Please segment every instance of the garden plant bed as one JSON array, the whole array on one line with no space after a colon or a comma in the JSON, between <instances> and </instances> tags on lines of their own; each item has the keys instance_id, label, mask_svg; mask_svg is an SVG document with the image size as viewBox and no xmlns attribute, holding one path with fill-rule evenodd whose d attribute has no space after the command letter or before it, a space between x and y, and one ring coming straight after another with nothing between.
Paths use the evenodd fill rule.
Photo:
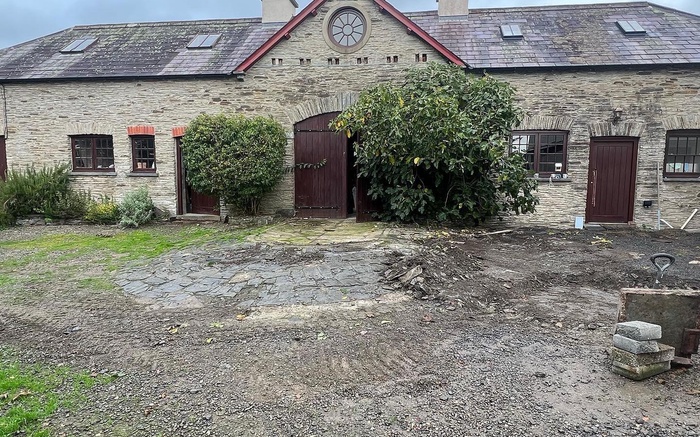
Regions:
<instances>
[{"instance_id":1,"label":"garden plant bed","mask_svg":"<svg viewBox=\"0 0 700 437\"><path fill-rule=\"evenodd\" d=\"M65 366L91 375L109 375L115 378L85 390L86 401L60 408L42 423L56 436L229 436L473 436L615 436L628 435L679 436L700 435L700 372L697 367L675 370L639 383L611 374L608 352L616 319L619 288L651 286L655 272L648 258L652 253L667 252L678 257L662 284L675 288L699 288L700 235L680 232L652 233L629 229L602 231L561 231L541 229L516 229L509 233L477 237L484 230L435 229L296 220L260 227L225 225L162 224L133 231L88 226L21 227L0 231L0 343L23 365ZM236 285L228 295L213 296L194 288L181 300L154 291L148 299L126 291L125 273L146 281L162 272L191 278L212 279ZM388 280L387 270L410 270L421 265L421 281ZM327 268L340 277L339 285L315 273ZM320 302L304 289L321 288L328 298ZM278 286L263 276L282 277L290 286ZM353 281L351 271L364 277ZM231 270L244 264L251 269Z\"/></svg>"}]
</instances>

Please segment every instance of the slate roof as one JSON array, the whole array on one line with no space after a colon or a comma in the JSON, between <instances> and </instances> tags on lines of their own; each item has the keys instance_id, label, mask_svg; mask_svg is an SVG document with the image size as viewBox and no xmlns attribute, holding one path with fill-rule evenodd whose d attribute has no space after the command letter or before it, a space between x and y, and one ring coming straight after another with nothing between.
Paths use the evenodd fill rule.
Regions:
<instances>
[{"instance_id":1,"label":"slate roof","mask_svg":"<svg viewBox=\"0 0 700 437\"><path fill-rule=\"evenodd\" d=\"M506 68L647 65L700 63L700 17L646 2L489 9L472 9L467 17L453 18L439 18L435 11L405 14L473 68L486 69ZM635 20L647 31L646 35L625 35L615 23L619 20ZM522 39L502 39L500 25L518 24L524 35Z\"/></svg>"},{"instance_id":2,"label":"slate roof","mask_svg":"<svg viewBox=\"0 0 700 437\"><path fill-rule=\"evenodd\" d=\"M646 2L489 9L472 9L467 17L439 18L436 11L405 13L409 18L472 68L483 69L547 67L625 66L633 65L700 64L700 17ZM259 19L241 19L108 25L78 26L12 47L0 50L0 80L41 80L91 78L170 77L229 75L280 29L282 24L262 24ZM186 46L197 34L220 34L223 38L211 49L188 50ZM75 40L87 37L98 38L97 42L82 53L64 55L59 51ZM619 20L635 20L647 31L646 35L625 35L615 23ZM503 39L499 30L502 24L518 24L524 35L522 39Z\"/></svg>"},{"instance_id":3,"label":"slate roof","mask_svg":"<svg viewBox=\"0 0 700 437\"><path fill-rule=\"evenodd\" d=\"M235 68L278 30L283 24L262 24L259 19L242 19L79 26L62 31L0 51L0 80L39 79L137 77L216 75L232 74ZM211 49L186 49L187 44L198 34L222 34L221 40ZM82 53L62 54L61 50L73 41L85 37L95 37L97 41Z\"/></svg>"}]
</instances>

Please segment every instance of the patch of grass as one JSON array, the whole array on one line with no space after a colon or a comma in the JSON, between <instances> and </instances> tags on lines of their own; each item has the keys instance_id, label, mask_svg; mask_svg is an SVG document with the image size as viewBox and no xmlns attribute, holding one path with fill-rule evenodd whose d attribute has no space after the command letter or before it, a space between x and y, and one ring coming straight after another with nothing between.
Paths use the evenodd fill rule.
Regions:
<instances>
[{"instance_id":1,"label":"patch of grass","mask_svg":"<svg viewBox=\"0 0 700 437\"><path fill-rule=\"evenodd\" d=\"M169 251L193 247L202 247L208 244L230 241L242 241L248 236L263 233L268 227L234 229L216 226L182 225L155 225L132 230L116 230L113 235L101 233L102 228L96 228L94 233L70 233L70 228L66 228L67 233L46 235L18 241L0 241L0 294L24 303L43 298L46 294L54 292L58 286L63 293L112 292L118 288L113 282L113 272L133 261L146 261Z\"/></svg>"},{"instance_id":2,"label":"patch of grass","mask_svg":"<svg viewBox=\"0 0 700 437\"><path fill-rule=\"evenodd\" d=\"M170 228L154 226L155 227L121 231L112 236L106 237L97 235L61 234L49 235L21 241L0 242L0 250L21 252L30 251L32 252L13 257L10 251L8 258L0 263L0 273L22 268L34 263L44 262L49 259L58 263L75 260L85 255L100 253L108 270L119 268L127 262L138 259L151 259L171 250L193 246L215 241L241 241L247 236L263 232L260 228L242 230L234 232L219 228L188 226L174 232Z\"/></svg>"},{"instance_id":3,"label":"patch of grass","mask_svg":"<svg viewBox=\"0 0 700 437\"><path fill-rule=\"evenodd\" d=\"M99 277L91 277L89 278L85 278L78 280L78 288L89 290L98 291L96 290L105 291L110 291L115 289L116 285L110 280L105 278Z\"/></svg>"},{"instance_id":4,"label":"patch of grass","mask_svg":"<svg viewBox=\"0 0 700 437\"><path fill-rule=\"evenodd\" d=\"M107 382L108 378L94 378L84 372L76 372L66 367L57 367L36 365L22 365L15 360L8 351L0 349L0 436L9 436L17 433L36 437L49 435L49 431L43 428L42 421L55 412L58 408L73 409L84 400L84 393L97 383Z\"/></svg>"},{"instance_id":5,"label":"patch of grass","mask_svg":"<svg viewBox=\"0 0 700 437\"><path fill-rule=\"evenodd\" d=\"M0 275L0 287L8 286L14 284L15 280L11 277L7 275L1 274Z\"/></svg>"}]
</instances>

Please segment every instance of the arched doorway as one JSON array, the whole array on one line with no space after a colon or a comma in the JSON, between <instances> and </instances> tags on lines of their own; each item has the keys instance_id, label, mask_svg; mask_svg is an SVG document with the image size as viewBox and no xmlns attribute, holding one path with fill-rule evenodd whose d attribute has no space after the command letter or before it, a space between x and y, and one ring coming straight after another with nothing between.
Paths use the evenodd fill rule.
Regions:
<instances>
[{"instance_id":1,"label":"arched doorway","mask_svg":"<svg viewBox=\"0 0 700 437\"><path fill-rule=\"evenodd\" d=\"M339 114L335 112L318 115L307 119L295 125L294 149L295 163L294 175L295 179L295 208L298 217L339 218L346 218L354 209L350 199L352 188L349 184L349 172L352 165L352 153L349 149L348 139L329 128L329 123Z\"/></svg>"},{"instance_id":2,"label":"arched doorway","mask_svg":"<svg viewBox=\"0 0 700 437\"><path fill-rule=\"evenodd\" d=\"M366 181L358 179L353 149L357 138L337 133L328 126L340 112L330 112L310 117L296 124L294 130L294 145L295 167L294 171L295 189L295 209L297 217L306 218L346 218L355 214L358 221L370 221L375 210L366 192Z\"/></svg>"}]
</instances>

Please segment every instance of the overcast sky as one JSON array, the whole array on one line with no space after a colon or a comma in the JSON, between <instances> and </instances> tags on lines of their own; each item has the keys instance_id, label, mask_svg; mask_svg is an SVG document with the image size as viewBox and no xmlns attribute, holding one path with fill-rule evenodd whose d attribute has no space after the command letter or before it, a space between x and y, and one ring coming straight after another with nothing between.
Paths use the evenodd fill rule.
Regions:
<instances>
[{"instance_id":1,"label":"overcast sky","mask_svg":"<svg viewBox=\"0 0 700 437\"><path fill-rule=\"evenodd\" d=\"M252 17L260 16L261 0L64 0L0 0L0 10L2 21L0 28L0 48L20 43L79 24L89 24L224 18ZM470 0L470 7L474 8L584 3L602 3L619 2L619 0L598 1L593 0ZM393 5L402 11L433 10L437 8L434 0L389 0ZM654 0L655 3L700 15L700 0ZM299 0L300 8L305 6L312 0Z\"/></svg>"}]
</instances>

